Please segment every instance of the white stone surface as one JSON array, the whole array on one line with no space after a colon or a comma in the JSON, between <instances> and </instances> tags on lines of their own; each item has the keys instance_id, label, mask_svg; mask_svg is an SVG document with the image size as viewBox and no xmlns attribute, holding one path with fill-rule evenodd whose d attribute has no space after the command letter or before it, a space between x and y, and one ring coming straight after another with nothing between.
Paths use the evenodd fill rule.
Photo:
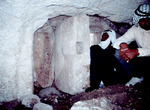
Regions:
<instances>
[{"instance_id":1,"label":"white stone surface","mask_svg":"<svg viewBox=\"0 0 150 110\"><path fill-rule=\"evenodd\" d=\"M103 97L98 99L93 99L85 101L79 101L74 104L71 108L70 110L110 110L115 109L116 110L120 110L119 107L118 107L115 105L111 104L109 100L107 98Z\"/></svg>"},{"instance_id":2,"label":"white stone surface","mask_svg":"<svg viewBox=\"0 0 150 110\"><path fill-rule=\"evenodd\" d=\"M31 94L33 90L33 49L32 51L33 45L33 38L34 32L46 22L48 18L52 18L61 15L68 15L73 16L79 14L98 14L101 16L107 17L111 20L118 22L127 22L131 21L132 16L131 16L133 12L139 4L146 0L138 0L140 1L132 0L104 0L87 0L89 1L81 0L25 0L1 0L0 3L0 32L0 101L8 101L13 100L20 97L24 95ZM78 73L80 80L80 73ZM74 84L77 81L73 81ZM78 81L81 82L83 81Z\"/></svg>"},{"instance_id":3,"label":"white stone surface","mask_svg":"<svg viewBox=\"0 0 150 110\"><path fill-rule=\"evenodd\" d=\"M48 98L52 96L52 95L56 95L60 96L61 94L60 93L56 88L52 87L47 87L49 88L42 89L39 93L39 97L42 98Z\"/></svg>"},{"instance_id":4,"label":"white stone surface","mask_svg":"<svg viewBox=\"0 0 150 110\"><path fill-rule=\"evenodd\" d=\"M40 98L38 96L34 95L30 94L32 95L26 95L21 98L21 104L29 108L33 108L34 105L38 103L40 103Z\"/></svg>"},{"instance_id":5,"label":"white stone surface","mask_svg":"<svg viewBox=\"0 0 150 110\"><path fill-rule=\"evenodd\" d=\"M42 103L38 103L34 105L33 110L53 110L53 109L50 105Z\"/></svg>"},{"instance_id":6,"label":"white stone surface","mask_svg":"<svg viewBox=\"0 0 150 110\"><path fill-rule=\"evenodd\" d=\"M81 15L73 17L67 19L63 21L57 29L56 32L56 37L55 52L56 50L55 59L55 82L57 87L61 90L68 93L73 94L75 94L84 91L84 87L87 85L89 73L90 55L89 51L90 41L89 32L90 34L89 25L89 17L85 15Z\"/></svg>"}]
</instances>

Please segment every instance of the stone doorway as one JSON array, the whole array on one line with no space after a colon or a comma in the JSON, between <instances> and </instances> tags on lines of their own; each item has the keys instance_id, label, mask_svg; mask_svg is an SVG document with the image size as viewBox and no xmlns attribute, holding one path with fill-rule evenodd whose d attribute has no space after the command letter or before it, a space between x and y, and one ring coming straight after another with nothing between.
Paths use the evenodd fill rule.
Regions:
<instances>
[{"instance_id":1,"label":"stone doorway","mask_svg":"<svg viewBox=\"0 0 150 110\"><path fill-rule=\"evenodd\" d=\"M98 43L100 38L101 32L104 30L111 29L111 28L106 22L104 19L96 16L79 15L77 16L72 17L64 16L59 16L52 19L50 19L45 23L43 27L39 28L34 34L33 49L34 74L34 81L38 82L43 88L50 86L55 82L55 84L57 88L64 92L71 94L74 94L79 93L83 91L88 87L89 83L89 75L90 53L90 46Z\"/></svg>"},{"instance_id":2,"label":"stone doorway","mask_svg":"<svg viewBox=\"0 0 150 110\"><path fill-rule=\"evenodd\" d=\"M89 20L88 16L84 15L80 15L75 17L61 16L51 19L50 19L45 23L43 27L40 28L34 33L33 50L34 74L34 81L44 88L51 86L55 81L56 86L61 90L68 93L73 94L83 91L88 84L88 78L89 74L88 73L89 67L88 69L89 63L89 31ZM80 32L81 28L85 30Z\"/></svg>"}]
</instances>

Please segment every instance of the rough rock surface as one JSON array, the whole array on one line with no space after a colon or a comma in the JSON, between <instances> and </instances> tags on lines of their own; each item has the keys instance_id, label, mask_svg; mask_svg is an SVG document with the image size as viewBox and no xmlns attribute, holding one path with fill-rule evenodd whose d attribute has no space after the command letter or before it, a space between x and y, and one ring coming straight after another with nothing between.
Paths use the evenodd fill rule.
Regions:
<instances>
[{"instance_id":1,"label":"rough rock surface","mask_svg":"<svg viewBox=\"0 0 150 110\"><path fill-rule=\"evenodd\" d=\"M47 87L49 88L42 89L39 93L39 97L43 98L50 97L53 95L57 95L60 96L61 95L59 91L57 90L55 89L57 88L51 87Z\"/></svg>"},{"instance_id":2,"label":"rough rock surface","mask_svg":"<svg viewBox=\"0 0 150 110\"><path fill-rule=\"evenodd\" d=\"M8 101L16 99L21 97L24 95L31 94L33 90L33 36L35 31L42 26L46 22L48 18L52 18L59 15L63 15L74 16L80 14L87 14L92 15L97 14L101 16L107 17L109 19L113 21L120 22L130 22L132 17L133 12L138 5L146 1L147 0L142 0L138 1L134 0L106 0L90 0L86 1L82 0L40 0L39 1L35 0L1 0L0 3L0 16L1 14L0 21L0 52L1 50L0 57L0 101ZM82 91L80 87L79 91ZM56 84L59 85L59 83Z\"/></svg>"},{"instance_id":3,"label":"rough rock surface","mask_svg":"<svg viewBox=\"0 0 150 110\"><path fill-rule=\"evenodd\" d=\"M23 96L21 99L21 101L22 105L26 106L28 108L33 108L34 105L40 102L40 98L38 96L34 95L25 95L27 96Z\"/></svg>"},{"instance_id":4,"label":"rough rock surface","mask_svg":"<svg viewBox=\"0 0 150 110\"><path fill-rule=\"evenodd\" d=\"M110 103L110 101L104 97L97 99L93 99L85 101L79 101L74 104L71 108L70 110L112 110L112 108L115 110L121 110L121 108L114 105Z\"/></svg>"},{"instance_id":5,"label":"rough rock surface","mask_svg":"<svg viewBox=\"0 0 150 110\"><path fill-rule=\"evenodd\" d=\"M55 100L51 100L51 98L50 98L47 100L40 100L44 103L46 103L52 105L54 110L69 110L73 108L73 109L78 110L84 110L85 107L88 110L93 108L95 110L94 107L98 108L98 110L100 109L104 110L103 108L107 109L108 110L131 110L135 109L138 110L142 110L149 109L150 99L149 91L145 91L143 88L142 84L140 84L133 87L131 86L129 87L121 85L115 85L107 87L106 87L86 93L84 92L74 95L64 94L60 97L57 97L57 103ZM79 108L81 109L78 109Z\"/></svg>"},{"instance_id":6,"label":"rough rock surface","mask_svg":"<svg viewBox=\"0 0 150 110\"><path fill-rule=\"evenodd\" d=\"M42 103L38 103L34 105L33 110L53 110L53 108L49 105Z\"/></svg>"},{"instance_id":7,"label":"rough rock surface","mask_svg":"<svg viewBox=\"0 0 150 110\"><path fill-rule=\"evenodd\" d=\"M149 103L150 105L150 97L149 93L150 89L147 89L147 90L142 87L144 87L142 83L139 84L134 86L129 86L129 87L121 85L116 85L102 88L98 90L95 90L91 92L86 93L84 92L74 95L71 95L61 92L61 96L55 95L48 97L42 98L41 101L42 104L37 104L39 105L38 107L36 106L34 107L41 110L40 107L44 106L43 108L52 106L53 110L69 110L71 109L84 110L85 107L87 109L85 110L93 109L104 110L104 108L107 108L107 110L148 110L150 109ZM17 100L13 100L15 101L5 102L0 104L0 110L30 110L33 108L28 108L17 102Z\"/></svg>"}]
</instances>

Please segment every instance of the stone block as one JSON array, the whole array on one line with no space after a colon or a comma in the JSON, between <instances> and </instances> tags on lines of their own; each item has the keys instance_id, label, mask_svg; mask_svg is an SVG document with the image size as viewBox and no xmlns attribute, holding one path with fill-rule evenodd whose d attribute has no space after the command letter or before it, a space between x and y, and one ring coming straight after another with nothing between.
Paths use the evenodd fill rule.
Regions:
<instances>
[{"instance_id":1,"label":"stone block","mask_svg":"<svg viewBox=\"0 0 150 110\"><path fill-rule=\"evenodd\" d=\"M89 82L89 73L90 55L89 51L90 45L90 38L89 21L89 17L85 15L78 15L78 16L67 18L69 19L64 20L56 30L55 53L55 82L57 87L64 92L66 92L70 94L75 94L84 91Z\"/></svg>"},{"instance_id":2,"label":"stone block","mask_svg":"<svg viewBox=\"0 0 150 110\"><path fill-rule=\"evenodd\" d=\"M35 77L37 82L43 87L47 87L52 85L54 78L54 46L53 35L49 33L44 30L47 26L44 26L43 28L36 32L34 36L33 49L34 66ZM47 30L47 31L51 32L53 30L50 28L45 30Z\"/></svg>"},{"instance_id":3,"label":"stone block","mask_svg":"<svg viewBox=\"0 0 150 110\"><path fill-rule=\"evenodd\" d=\"M61 94L56 88L52 87L47 87L49 88L42 89L39 93L39 97L44 98L48 98L52 96L53 95L55 95L60 96Z\"/></svg>"},{"instance_id":4,"label":"stone block","mask_svg":"<svg viewBox=\"0 0 150 110\"><path fill-rule=\"evenodd\" d=\"M116 105L111 103L107 98L103 97L101 98L88 100L86 101L79 101L74 104L71 108L70 110L110 110L115 109L116 110L120 110L119 106Z\"/></svg>"},{"instance_id":5,"label":"stone block","mask_svg":"<svg viewBox=\"0 0 150 110\"><path fill-rule=\"evenodd\" d=\"M53 110L53 109L50 105L42 103L38 103L34 105L33 110Z\"/></svg>"},{"instance_id":6,"label":"stone block","mask_svg":"<svg viewBox=\"0 0 150 110\"><path fill-rule=\"evenodd\" d=\"M21 98L21 101L22 105L26 106L28 108L33 108L34 105L40 102L40 98L38 96L34 95L30 94L32 95L26 95Z\"/></svg>"}]
</instances>

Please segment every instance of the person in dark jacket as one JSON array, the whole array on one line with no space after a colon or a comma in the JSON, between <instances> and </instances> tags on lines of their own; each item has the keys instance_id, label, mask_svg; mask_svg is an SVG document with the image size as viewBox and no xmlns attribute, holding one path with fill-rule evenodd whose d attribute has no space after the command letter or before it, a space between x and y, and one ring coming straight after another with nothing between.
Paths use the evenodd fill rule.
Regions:
<instances>
[{"instance_id":1,"label":"person in dark jacket","mask_svg":"<svg viewBox=\"0 0 150 110\"><path fill-rule=\"evenodd\" d=\"M114 30L107 30L102 33L102 35L101 42L97 45L92 45L90 48L90 55L91 59L90 66L90 87L86 89L86 92L93 91L91 90L98 89L101 81L103 81L104 85L106 86L114 83L111 82L112 78L111 75L113 75L114 68L113 63L114 63L113 59L114 61L114 56L115 50L112 46L112 45L116 39L116 34ZM109 74L109 78L108 76Z\"/></svg>"}]
</instances>

